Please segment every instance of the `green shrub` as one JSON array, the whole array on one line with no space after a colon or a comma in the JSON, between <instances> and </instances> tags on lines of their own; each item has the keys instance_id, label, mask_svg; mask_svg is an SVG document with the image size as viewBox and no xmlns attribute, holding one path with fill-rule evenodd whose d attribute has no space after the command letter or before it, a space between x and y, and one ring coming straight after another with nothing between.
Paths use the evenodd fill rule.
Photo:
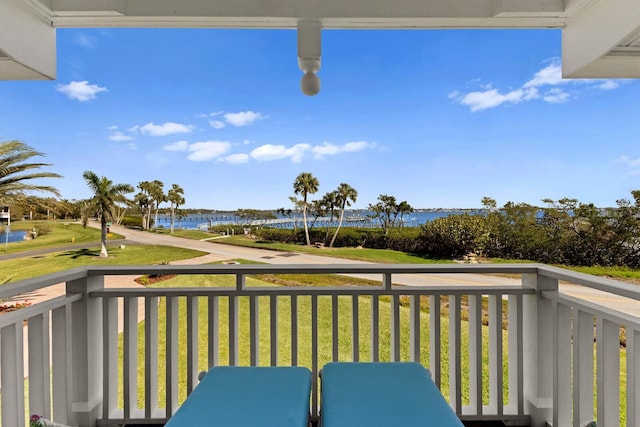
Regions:
<instances>
[{"instance_id":1,"label":"green shrub","mask_svg":"<svg viewBox=\"0 0 640 427\"><path fill-rule=\"evenodd\" d=\"M38 237L39 236L45 235L51 233L52 229L50 224L44 223L36 223L34 226L35 231Z\"/></svg>"},{"instance_id":2,"label":"green shrub","mask_svg":"<svg viewBox=\"0 0 640 427\"><path fill-rule=\"evenodd\" d=\"M130 228L142 228L142 217L140 216L126 216L121 219L120 225Z\"/></svg>"}]
</instances>

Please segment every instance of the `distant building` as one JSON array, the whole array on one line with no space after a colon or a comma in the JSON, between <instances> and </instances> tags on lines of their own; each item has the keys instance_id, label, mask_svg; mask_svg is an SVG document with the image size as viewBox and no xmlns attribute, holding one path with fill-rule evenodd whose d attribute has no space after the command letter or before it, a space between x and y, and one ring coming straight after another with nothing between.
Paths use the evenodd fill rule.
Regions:
<instances>
[{"instance_id":1,"label":"distant building","mask_svg":"<svg viewBox=\"0 0 640 427\"><path fill-rule=\"evenodd\" d=\"M6 206L4 207L0 207L0 224L9 223L10 219L10 208Z\"/></svg>"}]
</instances>

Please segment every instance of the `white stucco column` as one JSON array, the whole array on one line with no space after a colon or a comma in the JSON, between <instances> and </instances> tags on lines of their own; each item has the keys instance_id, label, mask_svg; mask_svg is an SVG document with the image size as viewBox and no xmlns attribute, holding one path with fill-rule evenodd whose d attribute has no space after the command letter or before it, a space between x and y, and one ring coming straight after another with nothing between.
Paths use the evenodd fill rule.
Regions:
<instances>
[{"instance_id":1,"label":"white stucco column","mask_svg":"<svg viewBox=\"0 0 640 427\"><path fill-rule=\"evenodd\" d=\"M67 294L81 293L85 298L72 304L71 353L73 371L70 382L72 403L69 418L71 424L86 427L95 427L97 418L101 415L103 384L103 355L102 302L101 298L89 298L88 294L93 291L104 289L104 276L90 276L77 280L67 282Z\"/></svg>"},{"instance_id":2,"label":"white stucco column","mask_svg":"<svg viewBox=\"0 0 640 427\"><path fill-rule=\"evenodd\" d=\"M522 287L536 289L536 294L523 296L523 370L523 385L525 412L531 416L531 427L543 427L547 421L551 421L553 405L553 325L553 309L552 302L541 297L541 291L558 291L558 280L540 276L536 274L522 274Z\"/></svg>"}]
</instances>

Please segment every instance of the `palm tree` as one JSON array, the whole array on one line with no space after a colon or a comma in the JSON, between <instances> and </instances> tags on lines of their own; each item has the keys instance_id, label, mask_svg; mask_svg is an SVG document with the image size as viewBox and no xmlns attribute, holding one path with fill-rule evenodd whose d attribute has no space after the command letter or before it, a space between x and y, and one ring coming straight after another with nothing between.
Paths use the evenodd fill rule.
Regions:
<instances>
[{"instance_id":1,"label":"palm tree","mask_svg":"<svg viewBox=\"0 0 640 427\"><path fill-rule=\"evenodd\" d=\"M304 223L306 242L307 246L311 246L309 235L307 220L308 194L312 194L318 191L319 184L318 179L308 172L301 172L296 178L293 184L294 192L296 195L301 194L302 198L303 224Z\"/></svg>"},{"instance_id":2,"label":"palm tree","mask_svg":"<svg viewBox=\"0 0 640 427\"><path fill-rule=\"evenodd\" d=\"M158 215L159 207L160 203L166 202L166 196L163 191L164 183L158 180L151 181L150 191L151 201L155 210L154 228L157 227L158 221Z\"/></svg>"},{"instance_id":3,"label":"palm tree","mask_svg":"<svg viewBox=\"0 0 640 427\"><path fill-rule=\"evenodd\" d=\"M358 193L354 188L349 185L345 183L341 183L335 191L336 195L336 202L340 209L340 216L338 226L330 243L330 247L333 247L335 241L344 219L345 207L350 206L352 202L356 202Z\"/></svg>"},{"instance_id":4,"label":"palm tree","mask_svg":"<svg viewBox=\"0 0 640 427\"><path fill-rule=\"evenodd\" d=\"M133 192L134 188L128 184L113 184L113 182L105 177L98 177L94 172L86 171L82 176L93 193L93 197L89 200L91 204L101 221L101 248L100 257L108 257L106 244L107 230L107 223L113 216L117 203L126 203L127 201L125 194Z\"/></svg>"},{"instance_id":5,"label":"palm tree","mask_svg":"<svg viewBox=\"0 0 640 427\"><path fill-rule=\"evenodd\" d=\"M175 212L177 208L185 203L184 194L184 190L180 186L176 184L172 184L172 188L168 191L167 196L167 201L170 203L171 215L170 233L174 233L174 228Z\"/></svg>"},{"instance_id":6,"label":"palm tree","mask_svg":"<svg viewBox=\"0 0 640 427\"><path fill-rule=\"evenodd\" d=\"M48 172L28 172L28 171L51 165L44 163L28 163L27 161L33 157L40 156L44 156L44 154L33 149L22 141L10 141L0 142L0 205L13 205L18 201L26 197L27 194L33 192L44 192L59 196L58 190L54 187L34 184L29 183L30 180L42 178L62 178L59 174Z\"/></svg>"}]
</instances>

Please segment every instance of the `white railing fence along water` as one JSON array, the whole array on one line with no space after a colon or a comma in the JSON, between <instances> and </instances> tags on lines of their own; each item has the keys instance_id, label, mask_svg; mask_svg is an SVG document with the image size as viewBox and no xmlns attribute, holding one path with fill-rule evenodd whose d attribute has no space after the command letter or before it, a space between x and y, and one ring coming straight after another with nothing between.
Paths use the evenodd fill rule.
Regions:
<instances>
[{"instance_id":1,"label":"white railing fence along water","mask_svg":"<svg viewBox=\"0 0 640 427\"><path fill-rule=\"evenodd\" d=\"M39 414L61 423L85 426L165 422L197 384L198 372L217 365L303 365L313 370L312 415L316 420L320 413L318 372L328 361L419 361L431 370L434 380L462 420L502 420L517 425L581 426L597 418L599 426L637 426L640 419L640 321L637 317L560 292L559 282L596 289L637 302L640 292L630 285L540 265L266 265L88 267L0 286L0 298L8 298L58 283L66 283L66 295L0 316L0 419L3 426L26 426L28 414ZM373 281L366 285L333 287L277 286L255 280L262 275L286 275L288 284L309 274L365 275ZM177 275L177 287L110 289L103 286L105 275ZM450 273L517 275L522 280L514 286L451 285ZM444 286L394 286L397 277L442 274Z\"/></svg>"}]
</instances>

